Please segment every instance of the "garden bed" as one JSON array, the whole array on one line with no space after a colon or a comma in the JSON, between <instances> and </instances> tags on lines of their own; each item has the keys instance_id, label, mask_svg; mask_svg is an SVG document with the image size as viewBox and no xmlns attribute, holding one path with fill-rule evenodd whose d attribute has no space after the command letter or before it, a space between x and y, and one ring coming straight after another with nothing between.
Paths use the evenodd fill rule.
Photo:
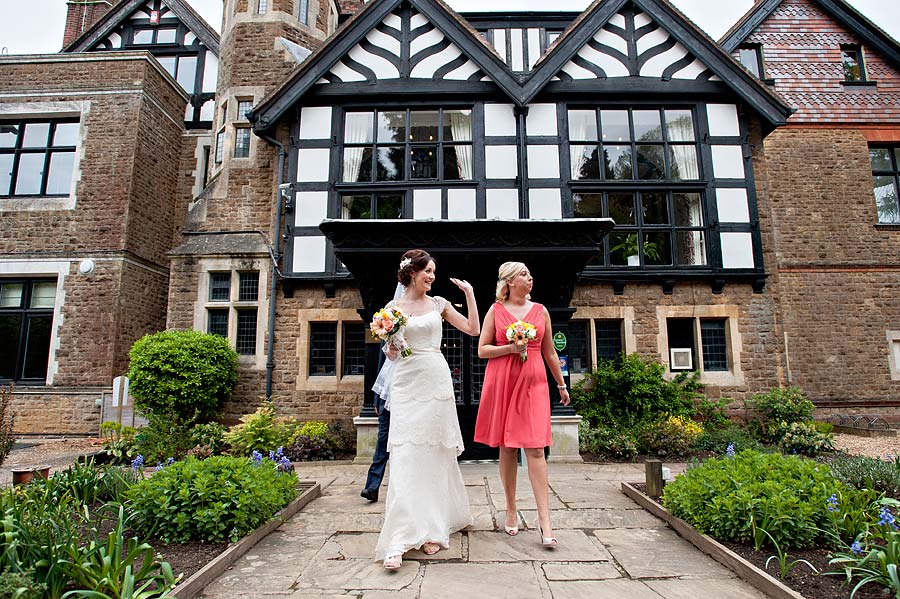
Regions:
<instances>
[{"instance_id":1,"label":"garden bed","mask_svg":"<svg viewBox=\"0 0 900 599\"><path fill-rule=\"evenodd\" d=\"M720 542L699 532L687 523L671 514L658 502L645 494L645 485L640 483L632 484L622 482L622 491L646 510L667 522L677 533L768 596L778 599L849 599L853 587L845 585L843 576L827 576L814 574L804 563L797 564L782 581L778 578L779 567L777 558L772 560L767 571L765 567L766 560L776 552L772 550L756 551L751 546L729 542ZM787 563L799 559L806 559L820 572L829 571L829 551L825 549L789 550ZM891 595L885 588L872 584L863 587L854 595L854 599L884 599Z\"/></svg>"}]
</instances>

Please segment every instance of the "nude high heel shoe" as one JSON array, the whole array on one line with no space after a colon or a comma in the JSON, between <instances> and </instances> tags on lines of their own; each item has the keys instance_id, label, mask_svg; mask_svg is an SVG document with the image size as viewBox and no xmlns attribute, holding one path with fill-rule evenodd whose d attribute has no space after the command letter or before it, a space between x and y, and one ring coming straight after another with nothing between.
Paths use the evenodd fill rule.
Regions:
<instances>
[{"instance_id":1,"label":"nude high heel shoe","mask_svg":"<svg viewBox=\"0 0 900 599\"><path fill-rule=\"evenodd\" d=\"M556 537L545 537L542 528L539 523L538 529L541 539L541 545L544 547L554 547L558 545L558 541Z\"/></svg>"}]
</instances>

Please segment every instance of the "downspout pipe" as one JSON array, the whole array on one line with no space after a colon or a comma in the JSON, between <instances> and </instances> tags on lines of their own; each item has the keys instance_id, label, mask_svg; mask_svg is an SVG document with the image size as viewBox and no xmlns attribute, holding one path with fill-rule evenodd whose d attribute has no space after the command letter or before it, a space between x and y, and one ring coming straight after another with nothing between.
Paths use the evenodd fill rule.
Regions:
<instances>
[{"instance_id":1,"label":"downspout pipe","mask_svg":"<svg viewBox=\"0 0 900 599\"><path fill-rule=\"evenodd\" d=\"M275 233L272 245L273 251L273 260L271 274L271 283L269 297L268 324L268 340L266 370L265 395L266 401L271 400L274 369L275 365L274 354L274 344L276 305L276 297L280 272L278 266L282 258L281 247L283 201L290 189L290 184L283 183L283 171L286 152L283 144L271 137L264 135L259 136L278 150L278 183L275 193Z\"/></svg>"}]
</instances>

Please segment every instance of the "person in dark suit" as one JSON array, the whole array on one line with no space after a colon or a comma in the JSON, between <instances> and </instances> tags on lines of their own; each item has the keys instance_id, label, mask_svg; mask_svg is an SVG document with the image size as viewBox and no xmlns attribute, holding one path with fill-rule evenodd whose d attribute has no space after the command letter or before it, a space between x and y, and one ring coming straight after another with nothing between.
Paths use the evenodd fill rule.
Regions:
<instances>
[{"instance_id":1,"label":"person in dark suit","mask_svg":"<svg viewBox=\"0 0 900 599\"><path fill-rule=\"evenodd\" d=\"M390 411L386 408L384 399L376 393L375 398L375 409L378 416L378 431L377 440L372 462L369 468L365 485L360 495L371 502L377 502L379 494L389 456L387 445L390 422Z\"/></svg>"}]
</instances>

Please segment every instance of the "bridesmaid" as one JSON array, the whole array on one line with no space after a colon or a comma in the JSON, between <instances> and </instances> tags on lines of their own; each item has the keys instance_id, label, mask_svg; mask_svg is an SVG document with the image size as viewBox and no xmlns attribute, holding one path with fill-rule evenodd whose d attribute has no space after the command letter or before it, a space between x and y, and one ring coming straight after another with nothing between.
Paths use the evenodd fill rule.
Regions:
<instances>
[{"instance_id":1,"label":"bridesmaid","mask_svg":"<svg viewBox=\"0 0 900 599\"><path fill-rule=\"evenodd\" d=\"M478 356L488 359L476 423L474 441L499 448L500 474L506 500L506 518L504 529L510 537L518 534L516 499L517 451L522 447L527 458L528 472L538 511L538 526L543 547L557 545L550 522L548 469L543 448L552 444L549 391L544 362L548 364L558 387L563 406L571 402L552 340L552 331L549 313L543 305L530 301L533 279L525 263L507 262L500 266L495 302L486 314L479 341ZM535 325L537 337L529 342L507 342L506 328L519 320ZM521 355L524 350L527 359L523 361Z\"/></svg>"}]
</instances>

